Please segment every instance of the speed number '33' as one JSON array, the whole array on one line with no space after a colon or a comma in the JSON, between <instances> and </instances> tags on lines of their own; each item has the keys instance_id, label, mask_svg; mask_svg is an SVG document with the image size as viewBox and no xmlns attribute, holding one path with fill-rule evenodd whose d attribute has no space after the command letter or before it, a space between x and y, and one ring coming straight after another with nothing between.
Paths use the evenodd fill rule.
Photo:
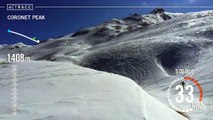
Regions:
<instances>
[{"instance_id":1,"label":"speed number '33'","mask_svg":"<svg viewBox=\"0 0 213 120\"><path fill-rule=\"evenodd\" d=\"M192 103L194 99L193 90L193 86L191 85L187 85L185 88L185 90L189 91L188 94L190 97L185 97L184 96L183 92L184 94L184 87L181 85L177 85L175 89L179 91L178 94L179 96L176 97L176 102L178 103L182 103L184 100L184 97L185 99L185 101L188 103Z\"/></svg>"}]
</instances>

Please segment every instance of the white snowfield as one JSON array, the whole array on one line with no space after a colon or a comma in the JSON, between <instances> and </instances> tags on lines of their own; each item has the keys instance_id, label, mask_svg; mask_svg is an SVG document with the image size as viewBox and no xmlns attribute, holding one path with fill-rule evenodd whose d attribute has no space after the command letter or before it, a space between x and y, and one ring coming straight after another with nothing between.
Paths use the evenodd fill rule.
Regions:
<instances>
[{"instance_id":1,"label":"white snowfield","mask_svg":"<svg viewBox=\"0 0 213 120\"><path fill-rule=\"evenodd\" d=\"M139 86L135 82L128 78L113 74L89 69L66 63L56 63L40 61L40 62L17 63L0 65L0 94L1 98L0 103L0 119L3 120L187 120L183 116L172 110L148 94ZM17 93L18 99L16 103L17 107L16 116L13 116L11 101L11 91L14 72L13 74L14 65L16 70Z\"/></svg>"}]
</instances>

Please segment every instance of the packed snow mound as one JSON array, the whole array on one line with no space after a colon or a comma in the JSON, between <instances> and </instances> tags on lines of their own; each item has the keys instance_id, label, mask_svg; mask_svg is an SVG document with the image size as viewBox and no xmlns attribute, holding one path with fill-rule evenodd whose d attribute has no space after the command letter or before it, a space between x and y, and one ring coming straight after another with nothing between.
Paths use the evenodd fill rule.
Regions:
<instances>
[{"instance_id":1,"label":"packed snow mound","mask_svg":"<svg viewBox=\"0 0 213 120\"><path fill-rule=\"evenodd\" d=\"M39 61L41 62L17 63L4 65L0 65L0 72L2 73L0 76L0 94L1 98L0 105L0 119L7 120L113 120L166 120L185 120L187 119L159 102L148 94L132 80L128 78L113 74L89 69L66 63L46 62ZM11 116L12 111L11 104L11 87L12 89L14 75L16 75L16 83L18 84L17 91L17 98L18 96L16 116ZM15 74L12 72L16 71Z\"/></svg>"}]
</instances>

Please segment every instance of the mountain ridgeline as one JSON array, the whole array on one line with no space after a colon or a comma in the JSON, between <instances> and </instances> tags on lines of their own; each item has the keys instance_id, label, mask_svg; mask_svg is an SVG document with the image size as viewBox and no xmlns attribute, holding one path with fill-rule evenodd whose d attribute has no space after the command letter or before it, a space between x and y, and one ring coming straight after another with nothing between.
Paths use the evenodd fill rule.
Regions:
<instances>
[{"instance_id":1,"label":"mountain ridgeline","mask_svg":"<svg viewBox=\"0 0 213 120\"><path fill-rule=\"evenodd\" d=\"M18 50L25 53L25 55L30 57L35 60L62 61L71 62L86 67L92 68L98 70L110 72L128 77L132 79L142 86L144 85L146 80L153 81L156 79L161 79L165 77L175 75L175 69L192 68L197 64L204 49L211 48L212 44L213 28L212 29L213 21L212 22L213 15L213 11L205 11L190 13L176 13L166 12L163 8L158 8L148 14L142 15L136 13L122 19L113 19L96 26L87 28L81 30L59 38L46 41L34 46L21 48L14 48L6 51L10 53ZM0 49L8 49L7 47L3 47Z\"/></svg>"}]
</instances>

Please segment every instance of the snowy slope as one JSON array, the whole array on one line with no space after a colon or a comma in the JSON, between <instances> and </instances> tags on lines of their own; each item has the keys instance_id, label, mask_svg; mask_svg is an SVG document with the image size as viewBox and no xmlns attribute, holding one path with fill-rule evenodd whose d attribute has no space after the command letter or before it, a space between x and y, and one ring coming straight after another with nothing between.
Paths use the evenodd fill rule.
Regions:
<instances>
[{"instance_id":1,"label":"snowy slope","mask_svg":"<svg viewBox=\"0 0 213 120\"><path fill-rule=\"evenodd\" d=\"M158 12L154 14L152 13L145 15L134 14L120 20L118 19L113 19L105 22L99 25L92 27L83 29L74 33L55 39L51 39L47 41L42 42L42 43L25 50L25 54L32 57L33 59L40 60L62 61L80 61L82 55L87 54L90 50L88 49L92 49L96 46L103 43L107 43L111 41L115 41L118 37L133 31L138 31L139 29L143 29L149 26L163 22L164 20L168 20L174 18L178 16L182 16L182 14L166 13L158 13Z\"/></svg>"},{"instance_id":2,"label":"snowy slope","mask_svg":"<svg viewBox=\"0 0 213 120\"><path fill-rule=\"evenodd\" d=\"M44 62L37 62L6 64L0 65L0 72L2 73L0 77L0 94L1 98L0 105L0 119L3 120L166 120L186 120L183 116L173 111L149 95L140 87L130 79L117 75L93 70L66 63L58 63ZM12 87L14 65L16 70L16 80L18 85L17 90L17 95L18 99L17 104L17 116L11 116L11 103L10 105L11 97L10 90Z\"/></svg>"},{"instance_id":3,"label":"snowy slope","mask_svg":"<svg viewBox=\"0 0 213 120\"><path fill-rule=\"evenodd\" d=\"M202 11L204 12L188 13L183 15L154 25L148 26L147 28L131 32L121 36L109 42L101 44L92 49L92 51L81 60L80 65L104 71L112 72L118 74L131 78L141 86L150 94L162 102L168 105L166 93L170 83L179 77L175 73L175 69L191 68L195 70L194 76L201 83L204 90L205 103L207 107L205 111L193 112L189 114L190 118L193 120L211 120L213 117L213 103L211 102L213 99L213 91L212 87L213 79L212 63L213 43L212 39L213 23L213 11Z\"/></svg>"}]
</instances>

